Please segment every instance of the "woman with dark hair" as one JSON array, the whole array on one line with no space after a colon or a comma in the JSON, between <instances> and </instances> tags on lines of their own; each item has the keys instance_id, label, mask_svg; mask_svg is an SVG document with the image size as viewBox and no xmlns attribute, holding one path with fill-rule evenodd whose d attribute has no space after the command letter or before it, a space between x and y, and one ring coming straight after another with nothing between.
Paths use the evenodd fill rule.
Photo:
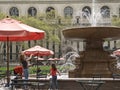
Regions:
<instances>
[{"instance_id":1,"label":"woman with dark hair","mask_svg":"<svg viewBox=\"0 0 120 90\"><path fill-rule=\"evenodd\" d=\"M57 72L60 76L60 73L57 69L55 64L53 64L51 65L50 74L52 77L50 81L50 89L58 89L57 78Z\"/></svg>"},{"instance_id":2,"label":"woman with dark hair","mask_svg":"<svg viewBox=\"0 0 120 90\"><path fill-rule=\"evenodd\" d=\"M28 66L29 67L34 65L32 64L29 65L28 63L29 59L30 61L33 55L29 55L31 56L27 58L23 53L20 55L20 60L22 64L23 70L23 74L26 80L27 78L28 80L29 74Z\"/></svg>"}]
</instances>

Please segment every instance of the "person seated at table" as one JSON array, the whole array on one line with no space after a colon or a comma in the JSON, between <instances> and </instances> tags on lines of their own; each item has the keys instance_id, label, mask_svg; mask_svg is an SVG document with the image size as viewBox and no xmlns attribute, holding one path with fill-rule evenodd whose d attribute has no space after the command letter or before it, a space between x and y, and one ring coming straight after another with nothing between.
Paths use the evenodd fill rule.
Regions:
<instances>
[{"instance_id":1,"label":"person seated at table","mask_svg":"<svg viewBox=\"0 0 120 90\"><path fill-rule=\"evenodd\" d=\"M13 69L14 74L16 77L15 78L21 79L23 74L23 67L21 66L15 66Z\"/></svg>"},{"instance_id":2,"label":"person seated at table","mask_svg":"<svg viewBox=\"0 0 120 90\"><path fill-rule=\"evenodd\" d=\"M40 67L38 67L36 73L36 77L39 77L41 75L41 71L42 71Z\"/></svg>"},{"instance_id":3,"label":"person seated at table","mask_svg":"<svg viewBox=\"0 0 120 90\"><path fill-rule=\"evenodd\" d=\"M38 66L37 73L39 74L41 72L41 68L39 67Z\"/></svg>"},{"instance_id":4,"label":"person seated at table","mask_svg":"<svg viewBox=\"0 0 120 90\"><path fill-rule=\"evenodd\" d=\"M15 66L13 69L13 71L15 78L14 77L15 80L20 79L22 79L23 71L23 70L22 66ZM19 83L16 81L14 81L14 83ZM16 87L18 87L17 85Z\"/></svg>"}]
</instances>

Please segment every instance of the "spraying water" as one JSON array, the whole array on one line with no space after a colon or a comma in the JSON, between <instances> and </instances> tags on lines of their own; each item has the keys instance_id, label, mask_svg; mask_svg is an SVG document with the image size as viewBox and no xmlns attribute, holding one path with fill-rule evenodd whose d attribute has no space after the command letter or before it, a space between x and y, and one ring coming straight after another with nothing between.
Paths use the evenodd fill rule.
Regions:
<instances>
[{"instance_id":1,"label":"spraying water","mask_svg":"<svg viewBox=\"0 0 120 90\"><path fill-rule=\"evenodd\" d=\"M84 10L88 12L87 16L85 12L82 12L82 13L87 19L91 25L92 26L96 26L99 21L100 21L102 17L100 12L98 10L98 12L94 9L97 8L95 2L95 0L93 0L92 3L92 13L90 13L90 12L87 8Z\"/></svg>"},{"instance_id":2,"label":"spraying water","mask_svg":"<svg viewBox=\"0 0 120 90\"><path fill-rule=\"evenodd\" d=\"M79 57L78 53L76 52L69 52L62 57L65 59L65 63L62 65L61 65L60 69L62 73L68 73L68 71L73 70L77 67L74 65L74 59L75 61L76 57Z\"/></svg>"},{"instance_id":3,"label":"spraying water","mask_svg":"<svg viewBox=\"0 0 120 90\"><path fill-rule=\"evenodd\" d=\"M106 22L103 20L103 16L101 15L104 15L107 11L107 9L102 9L101 11L97 11L96 1L94 0L92 0L92 10L91 10L88 8L84 8L84 9L81 13L80 11L76 12L76 16L82 17L81 18L82 20L84 16L85 17L84 20L86 17L87 21L92 25L90 26L97 26L99 24L100 25L104 25L102 24ZM111 22L107 22L105 23L109 23Z\"/></svg>"}]
</instances>

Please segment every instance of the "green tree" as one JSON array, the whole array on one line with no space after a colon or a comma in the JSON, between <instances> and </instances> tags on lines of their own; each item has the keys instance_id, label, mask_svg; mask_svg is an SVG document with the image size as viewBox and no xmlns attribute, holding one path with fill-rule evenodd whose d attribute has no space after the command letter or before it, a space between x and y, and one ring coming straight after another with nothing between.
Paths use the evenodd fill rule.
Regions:
<instances>
[{"instance_id":1,"label":"green tree","mask_svg":"<svg viewBox=\"0 0 120 90\"><path fill-rule=\"evenodd\" d=\"M56 23L52 24L53 23L48 23L49 20L45 21L47 20L39 20L39 16L35 17L19 16L21 17L12 16L10 17L18 20L19 20L24 23L30 26L34 27L38 29L44 30L46 33L46 38L45 36L44 40L50 42L60 43L60 39L59 36L61 35L54 34L52 33L57 31L60 32L60 30L61 30L66 26L61 24ZM2 19L6 17L6 15L1 13L0 14L0 19ZM50 15L55 13L55 12L53 9L50 13ZM46 17L41 17L44 18Z\"/></svg>"},{"instance_id":2,"label":"green tree","mask_svg":"<svg viewBox=\"0 0 120 90\"><path fill-rule=\"evenodd\" d=\"M120 26L120 18L118 17L113 17L112 20L112 25L116 26Z\"/></svg>"},{"instance_id":3,"label":"green tree","mask_svg":"<svg viewBox=\"0 0 120 90\"><path fill-rule=\"evenodd\" d=\"M44 21L42 21L36 18L32 17L12 17L14 18L21 21L26 24L41 30L43 30L47 33L46 34L45 40L49 41L60 42L60 40L58 36L57 35L53 35L53 32L56 30L61 30L63 26L62 25L54 24L49 24ZM47 38L48 37L50 38Z\"/></svg>"}]
</instances>

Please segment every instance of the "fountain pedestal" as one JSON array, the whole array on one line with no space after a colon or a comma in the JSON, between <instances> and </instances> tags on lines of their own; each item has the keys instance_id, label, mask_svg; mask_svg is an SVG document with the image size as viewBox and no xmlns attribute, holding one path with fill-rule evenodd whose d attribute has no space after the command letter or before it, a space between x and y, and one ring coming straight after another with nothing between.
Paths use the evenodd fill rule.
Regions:
<instances>
[{"instance_id":1,"label":"fountain pedestal","mask_svg":"<svg viewBox=\"0 0 120 90\"><path fill-rule=\"evenodd\" d=\"M70 71L69 73L69 77L91 77L96 75L100 75L102 77L112 77L112 73L110 68L111 62L112 64L115 60L114 59L110 57L110 53L103 50L102 45L102 41L96 41L92 42L92 41L88 43L87 43L86 47L86 51L81 52L80 54L80 58L77 58L75 62L76 67L77 67L74 71Z\"/></svg>"},{"instance_id":2,"label":"fountain pedestal","mask_svg":"<svg viewBox=\"0 0 120 90\"><path fill-rule=\"evenodd\" d=\"M115 59L111 57L110 58L110 53L106 51L104 51L103 46L103 41L106 39L113 40L111 39L116 39L120 38L120 28L114 27L85 27L83 28L74 28L66 30L63 31L63 36L64 34L65 38L72 40L76 40L75 39L79 40L83 39L86 43L86 48L85 48L86 50L82 52L80 52L80 58L77 58L75 61L76 69L72 71L69 71L69 77L93 77L95 75L101 75L99 76L107 78L112 77L113 72L111 70L111 66L110 66L114 61L115 63Z\"/></svg>"}]
</instances>

